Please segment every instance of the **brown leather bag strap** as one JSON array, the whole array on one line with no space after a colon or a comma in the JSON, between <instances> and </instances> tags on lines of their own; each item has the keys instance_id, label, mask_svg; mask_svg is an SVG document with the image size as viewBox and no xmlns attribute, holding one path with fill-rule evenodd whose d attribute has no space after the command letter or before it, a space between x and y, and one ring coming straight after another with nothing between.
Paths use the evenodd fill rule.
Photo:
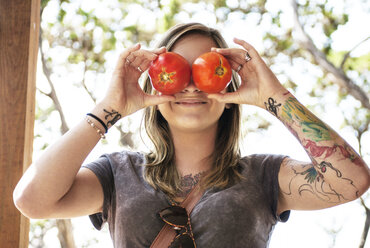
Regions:
<instances>
[{"instance_id":1,"label":"brown leather bag strap","mask_svg":"<svg viewBox=\"0 0 370 248\"><path fill-rule=\"evenodd\" d=\"M176 233L172 226L166 223L156 237L150 247L151 248L164 248L169 247L176 235ZM203 195L204 191L200 188L199 183L198 183L187 196L184 200L180 205L186 209L189 217L194 207Z\"/></svg>"}]
</instances>

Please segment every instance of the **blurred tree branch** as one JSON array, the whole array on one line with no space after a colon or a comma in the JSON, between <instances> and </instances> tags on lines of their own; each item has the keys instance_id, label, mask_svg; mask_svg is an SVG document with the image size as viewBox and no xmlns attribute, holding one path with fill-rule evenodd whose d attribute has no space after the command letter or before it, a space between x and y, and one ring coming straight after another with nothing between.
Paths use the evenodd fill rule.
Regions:
<instances>
[{"instance_id":1,"label":"blurred tree branch","mask_svg":"<svg viewBox=\"0 0 370 248\"><path fill-rule=\"evenodd\" d=\"M312 40L309 36L305 31L299 19L298 9L298 5L296 0L291 0L291 4L293 12L294 18L295 30L299 33L300 37L299 44L312 55L315 60L324 70L333 75L335 79L333 81L343 88L351 95L356 99L360 101L363 106L364 107L370 110L370 104L368 95L357 85L346 75L342 69L336 67L327 59L326 55L317 48Z\"/></svg>"},{"instance_id":2,"label":"blurred tree branch","mask_svg":"<svg viewBox=\"0 0 370 248\"><path fill-rule=\"evenodd\" d=\"M368 36L368 37L361 41L357 44L344 55L342 61L340 65L340 68L343 70L344 65L346 61L349 57L351 52L357 48L358 47L365 42L370 39L370 36Z\"/></svg>"},{"instance_id":3,"label":"blurred tree branch","mask_svg":"<svg viewBox=\"0 0 370 248\"><path fill-rule=\"evenodd\" d=\"M48 93L43 93L45 94L49 97L50 97L60 117L61 123L61 133L64 134L69 130L60 102L57 96L55 88L53 83L51 79L51 73L52 73L50 68L48 68L44 52L42 46L42 40L43 42L42 35L42 29L40 26L40 29L39 48L41 59L43 72L45 76L50 87L50 92Z\"/></svg>"},{"instance_id":4,"label":"blurred tree branch","mask_svg":"<svg viewBox=\"0 0 370 248\"><path fill-rule=\"evenodd\" d=\"M361 238L361 242L360 243L359 248L364 248L366 243L367 237L369 231L370 223L370 210L366 205L364 200L361 196L360 201L362 206L364 207L366 215L365 223Z\"/></svg>"},{"instance_id":5,"label":"blurred tree branch","mask_svg":"<svg viewBox=\"0 0 370 248\"><path fill-rule=\"evenodd\" d=\"M366 205L363 197L360 197L360 201L365 210L365 216L366 214L365 222L362 234L360 243L359 248L364 248L365 246L366 241L370 226L370 210ZM361 157L362 155L361 142L362 136L364 133L368 131L370 123L370 118L368 118L366 122L361 126L357 128L357 136L356 134L359 144L359 150Z\"/></svg>"}]
</instances>

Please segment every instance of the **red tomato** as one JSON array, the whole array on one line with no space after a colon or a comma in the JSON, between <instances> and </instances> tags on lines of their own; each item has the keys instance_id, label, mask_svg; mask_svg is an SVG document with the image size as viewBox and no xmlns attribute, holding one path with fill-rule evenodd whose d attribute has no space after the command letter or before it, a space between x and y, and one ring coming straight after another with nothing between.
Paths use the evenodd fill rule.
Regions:
<instances>
[{"instance_id":1,"label":"red tomato","mask_svg":"<svg viewBox=\"0 0 370 248\"><path fill-rule=\"evenodd\" d=\"M176 53L172 52L165 52L167 53L160 54L157 59L153 61L149 69L149 76L152 84L155 89L164 94L170 95L182 91L188 84L190 80L191 70L190 66L186 59L180 55Z\"/></svg>"},{"instance_id":2,"label":"red tomato","mask_svg":"<svg viewBox=\"0 0 370 248\"><path fill-rule=\"evenodd\" d=\"M207 93L216 93L222 91L228 84L231 80L232 72L231 67L229 63L225 57L218 53L214 52L208 52L198 57L194 62L192 66L192 72L193 80L195 84L198 89Z\"/></svg>"}]
</instances>

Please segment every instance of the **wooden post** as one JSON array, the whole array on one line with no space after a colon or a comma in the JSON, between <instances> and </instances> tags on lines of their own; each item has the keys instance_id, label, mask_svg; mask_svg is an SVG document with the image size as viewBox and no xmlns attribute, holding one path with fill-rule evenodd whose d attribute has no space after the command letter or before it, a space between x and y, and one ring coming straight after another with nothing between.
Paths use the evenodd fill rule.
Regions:
<instances>
[{"instance_id":1,"label":"wooden post","mask_svg":"<svg viewBox=\"0 0 370 248\"><path fill-rule=\"evenodd\" d=\"M28 247L29 221L15 208L12 197L13 191L23 172L31 162L32 154L33 135L35 108L35 87L36 69L39 33L40 13L40 0L1 0L0 3L0 246L6 248Z\"/></svg>"}]
</instances>

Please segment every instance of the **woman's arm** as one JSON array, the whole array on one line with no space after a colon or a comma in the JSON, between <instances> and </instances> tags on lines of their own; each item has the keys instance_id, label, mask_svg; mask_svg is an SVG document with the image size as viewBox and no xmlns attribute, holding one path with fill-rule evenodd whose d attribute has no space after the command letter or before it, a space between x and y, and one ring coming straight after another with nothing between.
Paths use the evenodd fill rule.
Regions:
<instances>
[{"instance_id":1,"label":"woman's arm","mask_svg":"<svg viewBox=\"0 0 370 248\"><path fill-rule=\"evenodd\" d=\"M88 169L80 168L83 162L102 136L97 132L97 128L104 133L104 127L96 119L88 117L90 122L83 120L47 149L28 169L20 180L14 191L13 197L16 207L26 216L32 218L64 218L90 214L100 211L103 203L103 191L100 183L95 174ZM159 53L165 52L164 48L151 51L141 50L139 44L128 49L122 53L113 74L111 82L105 97L91 112L105 122L108 128L121 118L147 106L159 104L174 99L170 96L160 96L148 95L143 92L138 84L138 80L141 74L137 67L146 70ZM91 127L92 122L95 127Z\"/></svg>"},{"instance_id":2,"label":"woman's arm","mask_svg":"<svg viewBox=\"0 0 370 248\"><path fill-rule=\"evenodd\" d=\"M99 182L94 173L87 169L80 169L84 160L100 139L100 135L85 120L81 120L75 127L71 129L55 143L46 149L40 157L27 170L17 185L14 191L14 199L16 207L26 216L30 218L57 218L70 217L97 212L101 208L103 201L103 192ZM91 112L102 119L104 119L101 113L104 106L98 105ZM98 128L103 131L105 129L96 121L91 119Z\"/></svg>"},{"instance_id":3,"label":"woman's arm","mask_svg":"<svg viewBox=\"0 0 370 248\"><path fill-rule=\"evenodd\" d=\"M209 97L227 103L250 104L266 109L284 123L291 133L296 137L311 159L311 163L305 163L290 159L284 159L279 174L280 193L278 203L278 213L291 209L320 209L336 205L356 199L368 189L370 184L370 174L369 169L359 155L336 133L307 109L291 94L282 86L274 74L266 65L255 49L249 44L242 40L234 39L235 43L241 45L244 49L235 48L227 49L212 49L227 57L234 71L240 69L239 73L241 80L241 85L236 92L221 94L210 94ZM245 60L247 51L252 59L248 61Z\"/></svg>"},{"instance_id":4,"label":"woman's arm","mask_svg":"<svg viewBox=\"0 0 370 248\"><path fill-rule=\"evenodd\" d=\"M289 209L300 209L304 210L313 209L321 209L344 203L356 199L366 192L370 184L370 176L369 169L362 159L349 144L327 125L315 116L292 95L287 91L276 94L266 99L265 104L266 109L280 120L298 140L311 159L311 163L306 163L287 158L283 162L279 174L279 178L280 192L278 204L278 214Z\"/></svg>"}]
</instances>

